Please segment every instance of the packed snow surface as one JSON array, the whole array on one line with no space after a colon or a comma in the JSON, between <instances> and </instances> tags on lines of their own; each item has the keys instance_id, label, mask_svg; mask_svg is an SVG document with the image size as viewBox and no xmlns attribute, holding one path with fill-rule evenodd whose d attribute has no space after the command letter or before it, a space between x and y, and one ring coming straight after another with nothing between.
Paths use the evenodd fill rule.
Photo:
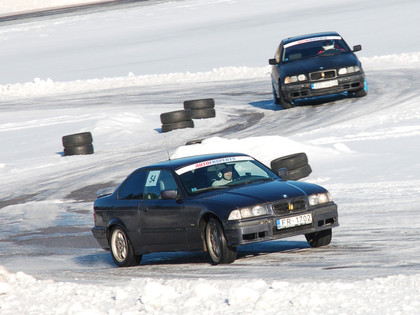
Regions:
<instances>
[{"instance_id":1,"label":"packed snow surface","mask_svg":"<svg viewBox=\"0 0 420 315\"><path fill-rule=\"evenodd\" d=\"M122 4L107 10L71 13L0 23L2 74L0 78L0 264L0 314L263 314L275 311L290 314L420 314L420 214L418 207L420 200L420 91L420 43L417 39L419 4L418 0L399 1L304 1L284 3L277 1L184 0L180 1L144 1ZM247 153L267 164L276 157L306 151L313 173L303 181L320 184L330 191L339 207L340 227L334 229L332 244L314 250L300 237L239 247L238 259L231 265L210 266L205 253L155 253L144 256L139 267L115 268L109 253L100 249L90 232L93 223L92 203L98 190L111 190L136 168L161 160L195 154L235 151ZM361 99L338 96L286 110L272 103L269 60L283 37L326 30L337 30L350 45L362 44L363 50L358 53L367 75L369 95ZM160 113L182 109L184 99L215 98L216 118L193 121L196 127L161 133ZM84 131L92 131L95 154L63 157L62 136ZM0 15L14 14L16 10L32 11L57 5L58 1L7 1L0 3ZM89 2L64 0L59 5L69 5ZM193 139L203 139L202 144L184 145Z\"/></svg>"},{"instance_id":2,"label":"packed snow surface","mask_svg":"<svg viewBox=\"0 0 420 315\"><path fill-rule=\"evenodd\" d=\"M37 11L54 9L55 8L60 8L72 6L77 5L82 5L105 2L110 2L114 0L50 0L2 0L0 4L0 16L12 15L13 14L20 14Z\"/></svg>"}]
</instances>

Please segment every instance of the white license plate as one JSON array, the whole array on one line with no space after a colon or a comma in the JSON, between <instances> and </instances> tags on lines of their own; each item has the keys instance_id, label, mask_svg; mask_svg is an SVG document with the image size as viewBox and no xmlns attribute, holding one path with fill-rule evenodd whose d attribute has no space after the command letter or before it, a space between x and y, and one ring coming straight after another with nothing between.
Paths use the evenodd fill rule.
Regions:
<instances>
[{"instance_id":1,"label":"white license plate","mask_svg":"<svg viewBox=\"0 0 420 315\"><path fill-rule=\"evenodd\" d=\"M326 81L315 83L314 83L311 85L312 89L320 89L327 88L335 86L339 85L338 84L338 80L329 80L331 81Z\"/></svg>"},{"instance_id":2,"label":"white license plate","mask_svg":"<svg viewBox=\"0 0 420 315\"><path fill-rule=\"evenodd\" d=\"M277 228L279 229L283 229L302 225L311 224L312 222L312 214L310 213L309 213L301 215L279 219L277 221Z\"/></svg>"}]
</instances>

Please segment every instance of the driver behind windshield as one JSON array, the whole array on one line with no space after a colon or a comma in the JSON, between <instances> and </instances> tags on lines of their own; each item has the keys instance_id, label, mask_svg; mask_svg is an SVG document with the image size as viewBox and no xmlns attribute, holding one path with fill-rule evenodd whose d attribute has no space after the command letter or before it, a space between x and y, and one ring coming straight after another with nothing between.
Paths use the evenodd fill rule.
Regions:
<instances>
[{"instance_id":1,"label":"driver behind windshield","mask_svg":"<svg viewBox=\"0 0 420 315\"><path fill-rule=\"evenodd\" d=\"M339 50L344 52L346 50L341 46L341 42L340 41L328 40L324 40L323 42L322 40L322 45L320 50L317 54L321 54L329 50Z\"/></svg>"},{"instance_id":2,"label":"driver behind windshield","mask_svg":"<svg viewBox=\"0 0 420 315\"><path fill-rule=\"evenodd\" d=\"M213 187L222 186L232 182L233 180L233 170L232 166L228 165L221 171L222 175L222 177L218 180L214 181L212 184Z\"/></svg>"},{"instance_id":3,"label":"driver behind windshield","mask_svg":"<svg viewBox=\"0 0 420 315\"><path fill-rule=\"evenodd\" d=\"M333 40L326 40L322 42L322 47L320 51L317 53L320 54L328 50L335 49L334 42Z\"/></svg>"}]
</instances>

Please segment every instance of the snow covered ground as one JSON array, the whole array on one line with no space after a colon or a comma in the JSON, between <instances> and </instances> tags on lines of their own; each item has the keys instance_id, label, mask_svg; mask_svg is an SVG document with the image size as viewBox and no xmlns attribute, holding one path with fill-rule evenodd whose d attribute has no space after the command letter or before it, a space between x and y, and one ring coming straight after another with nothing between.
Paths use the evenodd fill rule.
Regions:
<instances>
[{"instance_id":1,"label":"snow covered ground","mask_svg":"<svg viewBox=\"0 0 420 315\"><path fill-rule=\"evenodd\" d=\"M104 2L110 2L115 0L58 0L60 1L54 0L2 0L0 4L0 16L4 16L14 14L19 14L36 11L44 10L48 10L56 8L77 5L83 5Z\"/></svg>"},{"instance_id":2,"label":"snow covered ground","mask_svg":"<svg viewBox=\"0 0 420 315\"><path fill-rule=\"evenodd\" d=\"M420 214L418 210L420 186L420 110L420 74L420 43L417 39L419 1L300 1L280 5L278 1L185 0L166 2L140 2L104 12L33 19L0 25L2 72L0 82L0 265L0 314L140 314L144 313L263 314L276 310L289 314L418 314L420 305ZM330 190L339 207L340 228L335 229L331 245L320 249L310 249L302 237L241 247L237 261L227 266L210 266L202 253L163 253L146 255L140 266L133 268L115 268L109 254L100 249L91 235L93 199L97 190L114 186L135 168L165 158L213 151L239 151L247 153L266 163L279 156L305 151L314 172L305 180L323 185ZM370 94L362 99L337 99L319 106L304 106L284 111L272 103L268 61L282 37L322 30L338 30L350 45L362 44L363 50L359 54L368 77ZM159 115L164 112L181 109L183 100L212 97L216 100L216 118L195 121L195 128L161 134ZM95 155L63 157L62 135L91 130L94 139ZM201 145L183 146L188 140L206 138ZM41 1L26 1L29 10Z\"/></svg>"}]
</instances>

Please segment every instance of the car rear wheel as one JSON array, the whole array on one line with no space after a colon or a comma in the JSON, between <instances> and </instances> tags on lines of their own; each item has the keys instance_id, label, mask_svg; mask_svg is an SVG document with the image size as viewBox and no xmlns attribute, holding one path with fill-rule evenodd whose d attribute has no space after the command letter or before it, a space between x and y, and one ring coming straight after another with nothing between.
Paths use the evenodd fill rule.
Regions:
<instances>
[{"instance_id":1,"label":"car rear wheel","mask_svg":"<svg viewBox=\"0 0 420 315\"><path fill-rule=\"evenodd\" d=\"M140 255L135 255L131 244L125 232L119 227L115 227L111 232L110 245L112 257L116 265L120 267L126 267L138 265L140 263L142 256Z\"/></svg>"},{"instance_id":2,"label":"car rear wheel","mask_svg":"<svg viewBox=\"0 0 420 315\"><path fill-rule=\"evenodd\" d=\"M220 223L215 218L211 218L206 225L205 232L205 238L207 249L213 264L227 264L232 263L236 259L237 253L236 249L228 248L227 241L223 229Z\"/></svg>"},{"instance_id":3,"label":"car rear wheel","mask_svg":"<svg viewBox=\"0 0 420 315\"><path fill-rule=\"evenodd\" d=\"M328 229L318 232L310 233L305 235L307 241L311 247L318 247L325 246L329 244L330 244L332 237L332 229Z\"/></svg>"}]
</instances>

